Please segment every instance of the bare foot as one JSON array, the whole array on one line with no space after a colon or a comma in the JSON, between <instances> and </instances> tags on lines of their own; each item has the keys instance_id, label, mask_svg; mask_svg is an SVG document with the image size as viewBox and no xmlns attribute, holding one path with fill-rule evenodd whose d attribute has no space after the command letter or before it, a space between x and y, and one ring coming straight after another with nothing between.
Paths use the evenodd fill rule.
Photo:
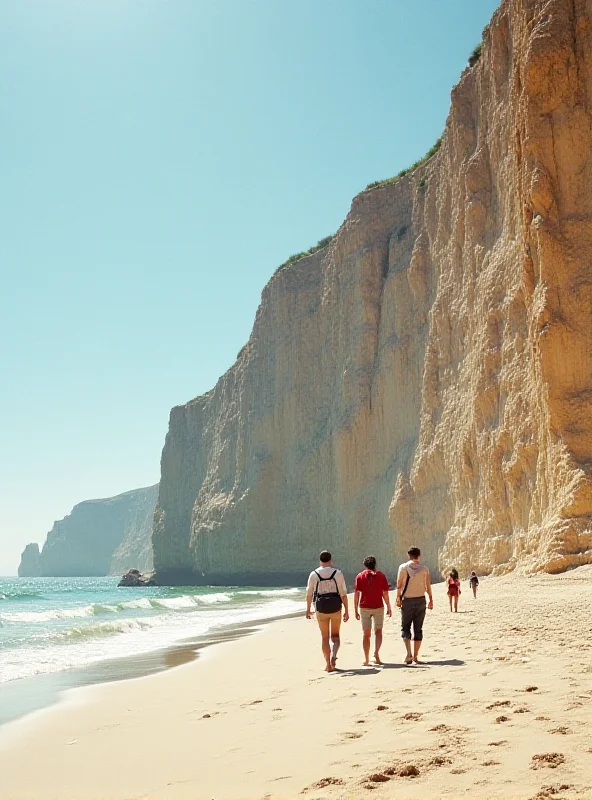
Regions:
<instances>
[{"instance_id":1,"label":"bare foot","mask_svg":"<svg viewBox=\"0 0 592 800\"><path fill-rule=\"evenodd\" d=\"M336 666L337 656L332 656L330 663L335 669Z\"/></svg>"},{"instance_id":2,"label":"bare foot","mask_svg":"<svg viewBox=\"0 0 592 800\"><path fill-rule=\"evenodd\" d=\"M327 672L330 673L337 670L336 669L332 664L329 664L326 669Z\"/></svg>"},{"instance_id":3,"label":"bare foot","mask_svg":"<svg viewBox=\"0 0 592 800\"><path fill-rule=\"evenodd\" d=\"M404 663L408 665L409 665L413 663L413 659L412 656L409 655L405 657Z\"/></svg>"},{"instance_id":4,"label":"bare foot","mask_svg":"<svg viewBox=\"0 0 592 800\"><path fill-rule=\"evenodd\" d=\"M370 662L368 661L364 661L366 662L363 662L362 666L371 666Z\"/></svg>"},{"instance_id":5,"label":"bare foot","mask_svg":"<svg viewBox=\"0 0 592 800\"><path fill-rule=\"evenodd\" d=\"M374 658L374 663L378 665L383 665L383 663L378 655L375 655Z\"/></svg>"}]
</instances>

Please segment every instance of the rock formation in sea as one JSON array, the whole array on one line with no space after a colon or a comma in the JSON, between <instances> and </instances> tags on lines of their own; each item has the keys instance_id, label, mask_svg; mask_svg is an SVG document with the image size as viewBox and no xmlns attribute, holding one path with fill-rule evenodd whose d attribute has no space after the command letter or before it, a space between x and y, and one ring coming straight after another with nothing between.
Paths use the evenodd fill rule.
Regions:
<instances>
[{"instance_id":1,"label":"rock formation in sea","mask_svg":"<svg viewBox=\"0 0 592 800\"><path fill-rule=\"evenodd\" d=\"M68 516L54 524L40 553L37 544L29 544L22 553L19 576L98 576L123 573L130 568L146 571L152 568L151 532L158 485L127 492L111 498L86 501L76 505Z\"/></svg>"},{"instance_id":2,"label":"rock formation in sea","mask_svg":"<svg viewBox=\"0 0 592 800\"><path fill-rule=\"evenodd\" d=\"M370 552L391 575L411 544L418 544L434 573L454 564L461 572L558 571L592 560L592 10L587 0L504 0L484 32L482 44L454 88L450 112L437 153L404 175L360 192L341 228L325 247L281 267L265 287L250 339L234 364L209 393L173 410L162 456L162 472L153 538L155 568L160 582L303 582L321 546L332 550L339 565L352 575Z\"/></svg>"},{"instance_id":3,"label":"rock formation in sea","mask_svg":"<svg viewBox=\"0 0 592 800\"><path fill-rule=\"evenodd\" d=\"M41 573L40 558L40 553L38 543L31 543L26 546L21 555L21 561L18 570L19 577L39 577Z\"/></svg>"}]
</instances>

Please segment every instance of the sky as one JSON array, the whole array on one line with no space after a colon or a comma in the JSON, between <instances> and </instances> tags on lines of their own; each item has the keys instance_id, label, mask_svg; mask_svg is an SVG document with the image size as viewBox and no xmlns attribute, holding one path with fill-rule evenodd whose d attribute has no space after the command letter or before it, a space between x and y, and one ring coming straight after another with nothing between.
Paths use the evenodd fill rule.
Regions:
<instances>
[{"instance_id":1,"label":"sky","mask_svg":"<svg viewBox=\"0 0 592 800\"><path fill-rule=\"evenodd\" d=\"M3 4L0 31L0 152L3 156L0 207L0 575L15 574L22 548L30 541L44 542L47 531L77 503L157 483L170 408L212 388L248 338L263 287L279 264L337 229L348 212L352 197L372 181L389 177L424 155L442 133L450 103L450 93L498 2L492 0L101 0L16 0Z\"/></svg>"}]
</instances>

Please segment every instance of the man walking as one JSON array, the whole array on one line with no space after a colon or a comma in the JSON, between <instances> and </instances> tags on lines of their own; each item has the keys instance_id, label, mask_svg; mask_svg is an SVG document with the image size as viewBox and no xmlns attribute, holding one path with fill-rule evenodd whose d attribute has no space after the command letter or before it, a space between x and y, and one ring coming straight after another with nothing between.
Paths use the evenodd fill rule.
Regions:
<instances>
[{"instance_id":1,"label":"man walking","mask_svg":"<svg viewBox=\"0 0 592 800\"><path fill-rule=\"evenodd\" d=\"M433 600L429 569L420 563L421 552L419 548L413 547L408 550L409 561L401 565L398 571L396 604L401 610L401 635L405 643L407 654L405 660L406 664L419 664L418 657L423 637L422 629L426 611L426 592L429 598L427 608L433 609ZM411 648L411 628L413 624L413 655Z\"/></svg>"},{"instance_id":2,"label":"man walking","mask_svg":"<svg viewBox=\"0 0 592 800\"><path fill-rule=\"evenodd\" d=\"M354 607L356 619L362 621L363 636L364 666L370 666L369 658L371 641L372 621L374 621L375 644L374 651L374 663L380 665L384 662L380 661L379 652L382 642L382 631L384 620L384 610L386 605L387 616L391 617L392 613L390 602L388 581L384 573L376 570L376 557L369 556L364 559L363 565L366 569L357 575L355 580Z\"/></svg>"},{"instance_id":3,"label":"man walking","mask_svg":"<svg viewBox=\"0 0 592 800\"><path fill-rule=\"evenodd\" d=\"M322 650L326 663L325 671L330 672L334 671L336 667L337 654L340 646L340 639L341 611L343 606L343 621L347 622L349 618L347 590L345 580L341 571L333 566L331 553L327 551L322 551L319 556L319 567L310 574L308 581L306 619L312 619L311 606L314 599L315 604L317 621L321 632L322 642Z\"/></svg>"}]
</instances>

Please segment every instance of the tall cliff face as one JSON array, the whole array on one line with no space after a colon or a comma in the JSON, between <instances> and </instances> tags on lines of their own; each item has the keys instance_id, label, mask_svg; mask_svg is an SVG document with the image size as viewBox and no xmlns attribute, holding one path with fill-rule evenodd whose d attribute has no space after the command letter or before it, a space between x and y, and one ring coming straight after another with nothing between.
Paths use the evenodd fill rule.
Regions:
<instances>
[{"instance_id":1,"label":"tall cliff face","mask_svg":"<svg viewBox=\"0 0 592 800\"><path fill-rule=\"evenodd\" d=\"M330 548L347 572L356 572L364 556L373 551L385 569L402 560L409 544L419 544L433 571L455 564L462 571L557 570L592 560L592 63L592 8L587 0L505 0L485 32L481 57L456 86L441 148L431 160L397 181L368 190L355 197L350 213L328 247L277 272L265 288L249 343L212 392L172 411L162 458L162 472L153 538L155 565L161 581L302 581L321 546Z\"/></svg>"},{"instance_id":2,"label":"tall cliff face","mask_svg":"<svg viewBox=\"0 0 592 800\"><path fill-rule=\"evenodd\" d=\"M38 545L27 545L22 555L19 576L98 576L121 573L130 568L144 570L152 569L151 533L158 486L129 491L112 498L86 501L74 506L70 515L53 525L40 554ZM35 547L37 555L36 564L34 563ZM37 572L31 572L35 565Z\"/></svg>"}]
</instances>

